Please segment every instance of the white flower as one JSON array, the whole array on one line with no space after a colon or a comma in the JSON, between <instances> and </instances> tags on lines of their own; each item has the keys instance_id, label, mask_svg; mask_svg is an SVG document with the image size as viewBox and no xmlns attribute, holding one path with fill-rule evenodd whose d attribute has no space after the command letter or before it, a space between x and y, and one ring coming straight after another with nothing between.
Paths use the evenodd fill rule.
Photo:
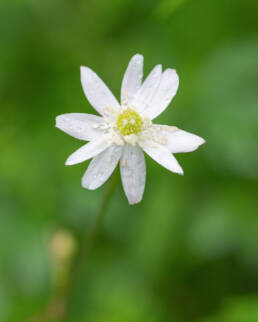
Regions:
<instances>
[{"instance_id":1,"label":"white flower","mask_svg":"<svg viewBox=\"0 0 258 322\"><path fill-rule=\"evenodd\" d=\"M122 82L121 93L121 105L101 79L89 67L81 67L81 81L84 92L89 102L101 116L86 114L75 113L59 115L56 119L56 126L68 134L78 139L91 142L84 145L72 154L66 161L66 165L73 165L93 158L87 170L82 179L82 187L89 189L97 189L110 177L120 160L120 171L124 190L130 204L141 202L145 186L146 172L145 160L143 151L162 166L171 171L183 175L183 171L173 154L177 152L192 152L205 142L201 137L181 130L174 126L152 124L152 120L165 110L177 92L179 80L176 70L168 68L163 73L161 65L156 65L142 84L143 70L143 56L136 54L129 63Z\"/></svg>"}]
</instances>

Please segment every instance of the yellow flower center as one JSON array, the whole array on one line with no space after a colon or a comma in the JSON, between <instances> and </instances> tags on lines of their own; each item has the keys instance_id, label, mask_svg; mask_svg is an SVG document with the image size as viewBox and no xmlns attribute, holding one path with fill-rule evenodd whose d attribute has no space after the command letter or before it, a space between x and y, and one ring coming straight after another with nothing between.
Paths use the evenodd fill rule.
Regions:
<instances>
[{"instance_id":1,"label":"yellow flower center","mask_svg":"<svg viewBox=\"0 0 258 322\"><path fill-rule=\"evenodd\" d=\"M121 134L125 136L138 133L141 132L143 121L139 114L131 108L127 108L126 110L119 114L118 118L117 119L117 128L120 132Z\"/></svg>"}]
</instances>

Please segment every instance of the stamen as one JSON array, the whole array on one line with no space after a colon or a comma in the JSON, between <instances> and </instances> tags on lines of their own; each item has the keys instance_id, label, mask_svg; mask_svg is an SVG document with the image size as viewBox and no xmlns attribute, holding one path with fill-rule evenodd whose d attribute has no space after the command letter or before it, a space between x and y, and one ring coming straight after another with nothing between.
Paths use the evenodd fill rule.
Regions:
<instances>
[{"instance_id":1,"label":"stamen","mask_svg":"<svg viewBox=\"0 0 258 322\"><path fill-rule=\"evenodd\" d=\"M126 162L123 158L121 161L121 166L124 167L126 166Z\"/></svg>"},{"instance_id":2,"label":"stamen","mask_svg":"<svg viewBox=\"0 0 258 322\"><path fill-rule=\"evenodd\" d=\"M164 135L161 140L161 144L164 145L166 145L168 140L168 139L166 135Z\"/></svg>"},{"instance_id":3,"label":"stamen","mask_svg":"<svg viewBox=\"0 0 258 322\"><path fill-rule=\"evenodd\" d=\"M136 134L131 134L123 137L126 142L132 145L136 145L136 144L138 140L138 138Z\"/></svg>"}]
</instances>

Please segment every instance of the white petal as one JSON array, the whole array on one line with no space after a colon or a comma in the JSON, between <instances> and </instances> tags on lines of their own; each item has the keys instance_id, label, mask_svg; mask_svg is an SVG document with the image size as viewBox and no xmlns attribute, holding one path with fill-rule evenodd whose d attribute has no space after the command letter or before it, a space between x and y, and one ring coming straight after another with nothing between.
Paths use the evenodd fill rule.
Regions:
<instances>
[{"instance_id":1,"label":"white petal","mask_svg":"<svg viewBox=\"0 0 258 322\"><path fill-rule=\"evenodd\" d=\"M123 78L121 90L121 101L122 103L126 103L129 105L131 104L134 97L141 85L143 74L143 56L138 54L137 54L132 57L132 58L129 63Z\"/></svg>"},{"instance_id":2,"label":"white petal","mask_svg":"<svg viewBox=\"0 0 258 322\"><path fill-rule=\"evenodd\" d=\"M103 135L84 145L80 148L70 155L66 161L66 165L72 165L83 162L97 155L107 148L109 146L110 142L107 136L108 135Z\"/></svg>"},{"instance_id":3,"label":"white petal","mask_svg":"<svg viewBox=\"0 0 258 322\"><path fill-rule=\"evenodd\" d=\"M137 92L134 99L133 100L132 105L135 107L138 112L142 113L149 105L150 104L155 93L158 88L161 78L162 70L162 66L157 64L145 80L140 88Z\"/></svg>"},{"instance_id":4,"label":"white petal","mask_svg":"<svg viewBox=\"0 0 258 322\"><path fill-rule=\"evenodd\" d=\"M91 69L87 67L81 66L81 81L84 92L88 100L95 109L97 111L103 116L105 108L110 107L114 109L114 110L118 110L119 106L119 103L109 89L96 73L91 70Z\"/></svg>"},{"instance_id":5,"label":"white petal","mask_svg":"<svg viewBox=\"0 0 258 322\"><path fill-rule=\"evenodd\" d=\"M159 138L161 138L170 152L173 153L191 152L195 150L201 145L205 143L204 139L194 134L178 129L175 127L166 126L158 125L153 125L157 128L160 128L160 130L157 134Z\"/></svg>"},{"instance_id":6,"label":"white petal","mask_svg":"<svg viewBox=\"0 0 258 322\"><path fill-rule=\"evenodd\" d=\"M176 93L179 85L179 78L175 70L173 69L168 69L163 72L159 86L151 102L147 108L144 112L144 115L150 118L151 119L153 119L163 112L169 104Z\"/></svg>"},{"instance_id":7,"label":"white petal","mask_svg":"<svg viewBox=\"0 0 258 322\"><path fill-rule=\"evenodd\" d=\"M102 117L97 116L89 114L73 113L68 114L63 114L56 117L56 127L68 134L78 139L89 141L104 133L102 130L96 128L96 126L104 122Z\"/></svg>"},{"instance_id":8,"label":"white petal","mask_svg":"<svg viewBox=\"0 0 258 322\"><path fill-rule=\"evenodd\" d=\"M95 157L90 163L82 179L82 187L92 190L96 189L102 185L109 178L116 167L121 156L122 148L116 145L113 145L102 152Z\"/></svg>"},{"instance_id":9,"label":"white petal","mask_svg":"<svg viewBox=\"0 0 258 322\"><path fill-rule=\"evenodd\" d=\"M139 143L143 150L153 159L158 163L167 169L171 171L179 174L183 174L183 171L181 167L174 156L170 153L170 151L163 146L158 144L155 142L148 141L144 141Z\"/></svg>"},{"instance_id":10,"label":"white petal","mask_svg":"<svg viewBox=\"0 0 258 322\"><path fill-rule=\"evenodd\" d=\"M146 174L146 167L145 162L144 155L142 151L138 146L133 146L128 144L124 146L123 154L120 163L120 169L122 182L124 190L130 204L134 204L140 202L142 198L145 186Z\"/></svg>"}]
</instances>

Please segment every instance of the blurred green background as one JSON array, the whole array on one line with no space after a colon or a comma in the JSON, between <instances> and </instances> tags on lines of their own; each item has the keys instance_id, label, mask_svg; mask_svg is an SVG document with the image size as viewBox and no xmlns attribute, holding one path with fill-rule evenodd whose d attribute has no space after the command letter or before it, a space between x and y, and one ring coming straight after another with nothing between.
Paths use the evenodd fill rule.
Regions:
<instances>
[{"instance_id":1,"label":"blurred green background","mask_svg":"<svg viewBox=\"0 0 258 322\"><path fill-rule=\"evenodd\" d=\"M42 321L103 322L258 322L258 52L258 2L254 0L100 0L0 0L0 7L0 212L0 322ZM62 281L62 269L68 271L82 235L91 227L108 184L94 192L81 188L80 180L86 168L86 163L71 167L64 167L65 159L82 143L55 128L55 117L60 114L74 112L96 113L85 98L80 84L79 65L86 65L95 70L118 97L123 74L130 58L136 52L145 56L145 75L159 62L165 67L176 68L180 78L179 90L171 105L156 121L162 123L176 126L204 137L207 143L194 153L176 155L185 172L183 177L170 173L147 157L147 183L143 202L130 208L119 183L98 236L87 260L73 276L71 286L68 291L66 310L61 319L54 311L42 317Z\"/></svg>"}]
</instances>

